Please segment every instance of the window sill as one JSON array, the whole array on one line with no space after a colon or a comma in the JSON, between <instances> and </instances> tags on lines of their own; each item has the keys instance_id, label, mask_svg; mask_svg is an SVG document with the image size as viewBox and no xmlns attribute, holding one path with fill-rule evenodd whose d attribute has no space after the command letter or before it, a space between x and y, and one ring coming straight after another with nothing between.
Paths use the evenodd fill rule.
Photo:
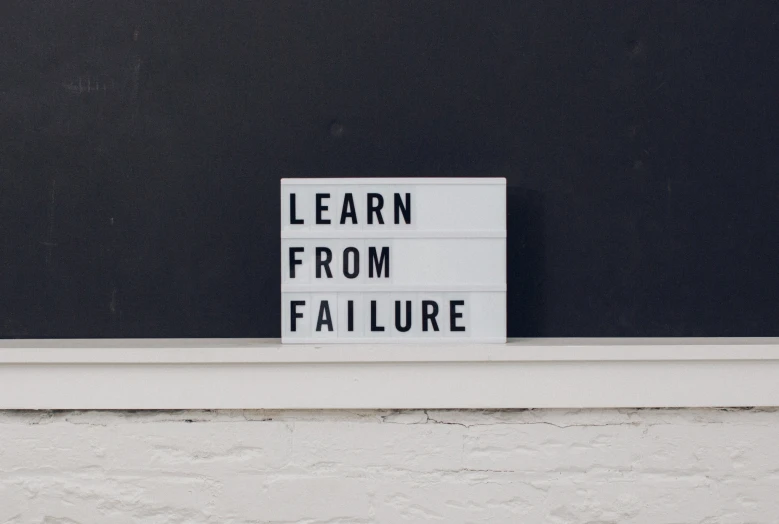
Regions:
<instances>
[{"instance_id":1,"label":"window sill","mask_svg":"<svg viewBox=\"0 0 779 524\"><path fill-rule=\"evenodd\" d=\"M748 406L779 406L779 338L685 338L651 339L618 338L614 339L514 339L505 344L453 344L281 345L278 339L0 340L0 409L357 409L384 408L560 408Z\"/></svg>"}]
</instances>

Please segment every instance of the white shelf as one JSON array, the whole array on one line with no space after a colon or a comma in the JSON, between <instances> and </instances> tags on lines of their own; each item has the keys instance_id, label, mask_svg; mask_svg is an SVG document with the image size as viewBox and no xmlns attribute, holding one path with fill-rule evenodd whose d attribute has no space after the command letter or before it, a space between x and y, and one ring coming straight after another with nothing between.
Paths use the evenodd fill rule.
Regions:
<instances>
[{"instance_id":1,"label":"white shelf","mask_svg":"<svg viewBox=\"0 0 779 524\"><path fill-rule=\"evenodd\" d=\"M421 408L525 408L732 406L779 406L779 338L663 339L514 339L505 344L351 344L281 345L278 339L0 340L0 409L205 409L228 408L300 409Z\"/></svg>"}]
</instances>

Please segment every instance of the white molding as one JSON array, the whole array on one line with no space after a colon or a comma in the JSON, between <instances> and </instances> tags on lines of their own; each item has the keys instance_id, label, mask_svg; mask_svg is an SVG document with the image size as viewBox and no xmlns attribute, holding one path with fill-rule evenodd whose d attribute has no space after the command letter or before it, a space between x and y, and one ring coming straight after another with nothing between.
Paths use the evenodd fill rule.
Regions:
<instances>
[{"instance_id":1,"label":"white molding","mask_svg":"<svg viewBox=\"0 0 779 524\"><path fill-rule=\"evenodd\" d=\"M229 408L299 409L422 408L519 408L779 406L779 339L672 339L542 339L512 340L505 344L351 344L281 345L277 339L19 340L0 341L0 409L206 409Z\"/></svg>"},{"instance_id":2,"label":"white molding","mask_svg":"<svg viewBox=\"0 0 779 524\"><path fill-rule=\"evenodd\" d=\"M0 340L0 364L24 364L123 363L146 364L261 363L355 363L460 362L657 361L779 360L779 338L544 338L540 339L511 339L505 344L471 344L453 341L449 343L391 344L281 344L279 339L106 339Z\"/></svg>"}]
</instances>

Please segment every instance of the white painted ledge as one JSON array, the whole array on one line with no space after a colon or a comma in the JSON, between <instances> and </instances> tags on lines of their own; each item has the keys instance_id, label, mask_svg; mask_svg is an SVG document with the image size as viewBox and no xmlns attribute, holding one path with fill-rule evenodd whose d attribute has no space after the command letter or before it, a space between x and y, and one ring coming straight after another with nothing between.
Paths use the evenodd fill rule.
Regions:
<instances>
[{"instance_id":1,"label":"white painted ledge","mask_svg":"<svg viewBox=\"0 0 779 524\"><path fill-rule=\"evenodd\" d=\"M457 344L281 345L277 339L25 340L0 340L0 409L262 409L477 408L523 408L779 406L779 339L675 339L514 339L505 344Z\"/></svg>"}]
</instances>

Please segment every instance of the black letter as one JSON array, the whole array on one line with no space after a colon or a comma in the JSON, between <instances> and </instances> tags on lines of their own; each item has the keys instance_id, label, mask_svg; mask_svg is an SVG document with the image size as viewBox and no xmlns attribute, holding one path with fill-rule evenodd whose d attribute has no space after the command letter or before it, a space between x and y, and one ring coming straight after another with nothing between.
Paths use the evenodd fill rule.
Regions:
<instances>
[{"instance_id":1,"label":"black letter","mask_svg":"<svg viewBox=\"0 0 779 524\"><path fill-rule=\"evenodd\" d=\"M373 193L368 193L368 224L373 224L373 213L375 213L378 219L378 224L384 224L383 218L381 214L381 210L383 206L383 198L381 194ZM373 203L374 198L377 202L377 204Z\"/></svg>"},{"instance_id":2,"label":"black letter","mask_svg":"<svg viewBox=\"0 0 779 524\"><path fill-rule=\"evenodd\" d=\"M396 193L394 195L394 223L399 225L399 212L403 213L404 220L406 224L410 224L411 220L410 192L405 194L405 206L401 199L400 194Z\"/></svg>"},{"instance_id":3,"label":"black letter","mask_svg":"<svg viewBox=\"0 0 779 524\"><path fill-rule=\"evenodd\" d=\"M344 274L347 278L352 279L357 277L359 273L359 253L357 249L353 247L349 247L344 250L343 255L343 270ZM349 272L348 256L351 252L354 256L354 272Z\"/></svg>"},{"instance_id":4,"label":"black letter","mask_svg":"<svg viewBox=\"0 0 779 524\"><path fill-rule=\"evenodd\" d=\"M347 328L350 332L354 331L354 322L353 324L354 317L354 313L353 308L354 302L351 300L347 300Z\"/></svg>"},{"instance_id":5,"label":"black letter","mask_svg":"<svg viewBox=\"0 0 779 524\"><path fill-rule=\"evenodd\" d=\"M305 220L296 218L296 193L290 193L290 224L303 224Z\"/></svg>"},{"instance_id":6,"label":"black letter","mask_svg":"<svg viewBox=\"0 0 779 524\"><path fill-rule=\"evenodd\" d=\"M347 217L351 217L352 221L352 224L358 224L356 214L354 207L354 203L352 193L345 193L341 216L340 220L340 224L344 225Z\"/></svg>"},{"instance_id":7,"label":"black letter","mask_svg":"<svg viewBox=\"0 0 779 524\"><path fill-rule=\"evenodd\" d=\"M316 247L316 278L321 278L321 270L323 266L328 278L333 278L329 265L332 259L332 253L330 249L325 247ZM321 256L324 252L325 256L323 261Z\"/></svg>"},{"instance_id":8,"label":"black letter","mask_svg":"<svg viewBox=\"0 0 779 524\"><path fill-rule=\"evenodd\" d=\"M410 330L411 326L411 301L406 301L406 325L402 327L400 322L401 312L400 313L401 306L401 302L396 300L395 303L395 326L398 331L402 332L406 332Z\"/></svg>"},{"instance_id":9,"label":"black letter","mask_svg":"<svg viewBox=\"0 0 779 524\"><path fill-rule=\"evenodd\" d=\"M369 277L374 278L374 264L376 269L376 273L379 278L381 277L382 270L385 269L385 274L384 278L389 278L390 273L389 252L389 247L381 247L381 257L377 256L376 248L371 246L369 249ZM384 265L386 261L386 270Z\"/></svg>"},{"instance_id":10,"label":"black letter","mask_svg":"<svg viewBox=\"0 0 779 524\"><path fill-rule=\"evenodd\" d=\"M296 253L300 253L304 252L304 247L290 247L289 250L290 264L289 262L290 270L290 278L295 278L295 266L303 264L301 260L296 259Z\"/></svg>"},{"instance_id":11,"label":"black letter","mask_svg":"<svg viewBox=\"0 0 779 524\"><path fill-rule=\"evenodd\" d=\"M465 305L463 300L456 300L454 301L450 301L450 330L453 332L462 332L466 331L465 326L456 326L456 320L463 317L463 314L456 311L456 307Z\"/></svg>"},{"instance_id":12,"label":"black letter","mask_svg":"<svg viewBox=\"0 0 779 524\"><path fill-rule=\"evenodd\" d=\"M330 193L316 193L316 224L329 224L331 223L330 219L322 219L322 212L328 210L328 206L322 204L322 200L325 199L330 198Z\"/></svg>"},{"instance_id":13,"label":"black letter","mask_svg":"<svg viewBox=\"0 0 779 524\"><path fill-rule=\"evenodd\" d=\"M423 326L423 331L428 331L428 320L432 322L434 332L435 331L439 331L438 325L435 317L437 316L439 309L437 304L435 301L427 300L423 300L422 304L423 316L422 314ZM432 313L428 313L428 306L432 306Z\"/></svg>"},{"instance_id":14,"label":"black letter","mask_svg":"<svg viewBox=\"0 0 779 524\"><path fill-rule=\"evenodd\" d=\"M297 306L305 306L305 301L291 301L291 331L294 332L296 331L296 323L297 319L303 317L303 313L297 313Z\"/></svg>"},{"instance_id":15,"label":"black letter","mask_svg":"<svg viewBox=\"0 0 779 524\"><path fill-rule=\"evenodd\" d=\"M320 302L320 307L316 329L317 332L321 331L322 324L326 324L328 327L328 331L333 331L333 326L332 324L329 303L326 299Z\"/></svg>"},{"instance_id":16,"label":"black letter","mask_svg":"<svg viewBox=\"0 0 779 524\"><path fill-rule=\"evenodd\" d=\"M376 321L377 308L377 304L375 300L371 300L371 332L376 331L380 332L385 330L385 328L381 326L377 326Z\"/></svg>"}]
</instances>

